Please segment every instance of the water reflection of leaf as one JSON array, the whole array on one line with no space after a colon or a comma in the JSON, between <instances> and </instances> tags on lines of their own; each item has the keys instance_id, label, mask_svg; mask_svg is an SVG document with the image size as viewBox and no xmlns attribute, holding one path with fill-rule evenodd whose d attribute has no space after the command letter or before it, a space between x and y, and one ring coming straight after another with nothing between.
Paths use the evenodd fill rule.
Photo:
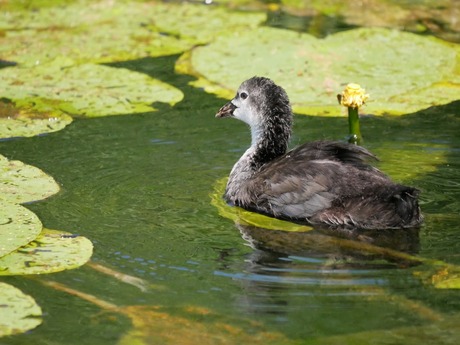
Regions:
<instances>
[{"instance_id":1,"label":"water reflection of leaf","mask_svg":"<svg viewBox=\"0 0 460 345\"><path fill-rule=\"evenodd\" d=\"M381 161L377 164L382 171L388 171L394 181L403 181L409 183L417 178L421 178L427 174L437 171L440 165L447 163L448 146L444 144L432 143L413 143L402 146L397 142L388 142L383 145L374 149L373 151ZM404 164L399 163L404 162Z\"/></svg>"},{"instance_id":2,"label":"water reflection of leaf","mask_svg":"<svg viewBox=\"0 0 460 345\"><path fill-rule=\"evenodd\" d=\"M447 330L458 322L458 316L454 315L447 319L441 314L418 302L396 295L389 295L377 287L363 293L363 298L373 299L382 298L403 308L411 311L430 323L424 323L420 326L391 329L348 334L343 334L338 336L304 339L301 342L289 339L279 333L267 330L264 325L256 321L243 319L235 320L227 316L215 313L211 310L195 306L190 306L179 310L175 309L174 314L159 306L128 306L120 307L97 297L80 291L60 283L40 280L42 284L85 300L107 311L124 315L131 320L133 328L123 335L118 344L122 345L135 344L141 345L158 344L284 344L367 344L371 339L373 344L381 340L386 344L388 339L410 336L410 335L423 334L424 339L432 339L437 343L443 339L444 333L439 330ZM448 332L448 339L454 339L451 332ZM246 331L245 327L249 327L251 331Z\"/></svg>"},{"instance_id":3,"label":"water reflection of leaf","mask_svg":"<svg viewBox=\"0 0 460 345\"><path fill-rule=\"evenodd\" d=\"M118 344L123 345L140 344L138 345L170 344L172 345L181 344L185 345L204 344L295 344L281 334L265 330L260 324L258 328L253 321L251 325L253 328L251 334L242 328L226 322L225 318L220 317L211 311L200 308L195 308L199 313L193 312L181 311L182 316L174 315L161 310L161 308L150 306L128 306L120 309L120 311L131 319L133 324L133 329L123 336Z\"/></svg>"},{"instance_id":4,"label":"water reflection of leaf","mask_svg":"<svg viewBox=\"0 0 460 345\"><path fill-rule=\"evenodd\" d=\"M235 91L241 82L254 74L270 77L285 88L293 104L296 111L306 114L321 115L340 115L335 96L343 85L351 81L358 82L370 92L371 99L363 111L374 114L404 114L426 108L430 106L448 103L458 98L460 90L460 75L456 66L460 55L460 47L429 37L391 30L374 28L356 29L338 33L321 40L307 34L299 34L291 31L264 27L242 33L223 35L210 45L195 48L188 59L189 69L198 79L199 86L223 96L228 96L229 89ZM234 46L244 46L245 49L234 50ZM186 63L182 59L180 67Z\"/></svg>"},{"instance_id":5,"label":"water reflection of leaf","mask_svg":"<svg viewBox=\"0 0 460 345\"><path fill-rule=\"evenodd\" d=\"M21 333L23 333L36 327L42 322L41 318L42 314L41 308L38 306L33 298L23 293L18 289L8 284L0 282L0 337Z\"/></svg>"},{"instance_id":6,"label":"water reflection of leaf","mask_svg":"<svg viewBox=\"0 0 460 345\"><path fill-rule=\"evenodd\" d=\"M88 294L57 282L39 280L42 284L85 300L107 311L124 315L131 320L133 328L123 335L118 344L122 345L135 344L141 345L158 344L169 344L173 345L180 344L269 344L292 344L297 343L288 339L279 333L267 330L263 325L251 320L236 320L241 324L249 324L251 331L247 331L242 327L235 325L233 320L226 316L214 313L210 310L199 307L188 307L181 310L176 310L176 313L171 313L159 306L117 306L93 295Z\"/></svg>"}]
</instances>

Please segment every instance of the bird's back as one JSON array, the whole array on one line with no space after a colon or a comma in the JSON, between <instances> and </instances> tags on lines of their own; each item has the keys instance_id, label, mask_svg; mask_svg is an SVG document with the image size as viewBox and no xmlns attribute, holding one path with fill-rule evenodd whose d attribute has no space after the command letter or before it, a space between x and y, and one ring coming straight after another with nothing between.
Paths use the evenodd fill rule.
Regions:
<instances>
[{"instance_id":1,"label":"bird's back","mask_svg":"<svg viewBox=\"0 0 460 345\"><path fill-rule=\"evenodd\" d=\"M420 224L422 220L417 200L418 190L393 183L386 175L367 163L368 160L376 160L375 156L365 149L361 147L340 142L318 141L305 144L262 166L238 189L238 194L227 200L235 205L279 218L300 222L328 224L332 226L346 226L362 228L390 228L411 227Z\"/></svg>"}]
</instances>

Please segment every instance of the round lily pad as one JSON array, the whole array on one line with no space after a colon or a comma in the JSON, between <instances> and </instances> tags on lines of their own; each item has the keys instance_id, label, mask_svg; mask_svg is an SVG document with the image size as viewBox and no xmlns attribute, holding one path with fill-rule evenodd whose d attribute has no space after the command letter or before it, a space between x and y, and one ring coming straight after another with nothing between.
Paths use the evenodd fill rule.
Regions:
<instances>
[{"instance_id":1,"label":"round lily pad","mask_svg":"<svg viewBox=\"0 0 460 345\"><path fill-rule=\"evenodd\" d=\"M9 160L0 154L0 200L4 200L13 203L24 203L44 199L59 192L59 186L53 178L38 168L23 163L23 162L15 160Z\"/></svg>"},{"instance_id":2,"label":"round lily pad","mask_svg":"<svg viewBox=\"0 0 460 345\"><path fill-rule=\"evenodd\" d=\"M17 275L38 274L51 273L79 267L86 263L90 258L92 254L93 248L91 241L82 236L70 234L62 231L43 229L42 233L32 242L5 256L0 259L0 275Z\"/></svg>"},{"instance_id":3,"label":"round lily pad","mask_svg":"<svg viewBox=\"0 0 460 345\"><path fill-rule=\"evenodd\" d=\"M457 66L460 62L460 47L437 39L393 30L374 28L355 29L329 36L325 39L319 39L307 34L300 34L286 30L263 27L254 30L222 36L211 44L194 49L189 58L189 72L200 78L195 85L228 98L230 89L233 94L242 81L254 75L267 76L285 88L297 112L322 115L340 115L340 109L337 104L336 94L340 93L345 85L351 82L358 83L370 93L370 99L363 111L373 114L403 114L413 112L435 105L445 104L457 99L460 92L460 72ZM188 70L182 67L181 71Z\"/></svg>"},{"instance_id":4,"label":"round lily pad","mask_svg":"<svg viewBox=\"0 0 460 345\"><path fill-rule=\"evenodd\" d=\"M125 69L93 64L74 65L72 60L65 59L59 59L49 63L39 65L33 68L12 67L0 69L0 87L3 91L2 96L10 99L19 105L35 111L43 112L50 108L73 115L88 116L92 117L99 116L138 113L153 110L152 102L160 102L172 104L179 102L183 97L182 92L174 87L160 81L151 78L144 74Z\"/></svg>"},{"instance_id":5,"label":"round lily pad","mask_svg":"<svg viewBox=\"0 0 460 345\"><path fill-rule=\"evenodd\" d=\"M42 322L42 311L33 298L23 293L18 289L8 284L0 282L0 337L10 335L23 333L36 327Z\"/></svg>"},{"instance_id":6,"label":"round lily pad","mask_svg":"<svg viewBox=\"0 0 460 345\"><path fill-rule=\"evenodd\" d=\"M18 248L23 246L34 240L40 233L42 229L42 225L38 217L31 211L20 205L7 202L0 200L0 258Z\"/></svg>"}]
</instances>

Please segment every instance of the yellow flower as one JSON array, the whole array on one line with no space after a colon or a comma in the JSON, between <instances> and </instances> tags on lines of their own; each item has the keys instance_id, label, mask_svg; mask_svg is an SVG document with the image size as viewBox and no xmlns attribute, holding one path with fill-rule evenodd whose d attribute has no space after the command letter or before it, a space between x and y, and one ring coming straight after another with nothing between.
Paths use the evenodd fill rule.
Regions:
<instances>
[{"instance_id":1,"label":"yellow flower","mask_svg":"<svg viewBox=\"0 0 460 345\"><path fill-rule=\"evenodd\" d=\"M369 95L365 93L365 89L361 88L359 84L349 83L343 92L337 96L340 104L346 107L357 108L361 107L366 101L369 97Z\"/></svg>"}]
</instances>

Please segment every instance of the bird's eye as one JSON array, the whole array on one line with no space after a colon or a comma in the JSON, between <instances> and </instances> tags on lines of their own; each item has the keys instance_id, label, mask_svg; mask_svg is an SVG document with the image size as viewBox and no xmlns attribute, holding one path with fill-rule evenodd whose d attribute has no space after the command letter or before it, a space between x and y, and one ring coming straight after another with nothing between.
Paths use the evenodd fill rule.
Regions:
<instances>
[{"instance_id":1,"label":"bird's eye","mask_svg":"<svg viewBox=\"0 0 460 345\"><path fill-rule=\"evenodd\" d=\"M245 92L241 92L240 95L240 96L244 101L248 96L249 95Z\"/></svg>"}]
</instances>

